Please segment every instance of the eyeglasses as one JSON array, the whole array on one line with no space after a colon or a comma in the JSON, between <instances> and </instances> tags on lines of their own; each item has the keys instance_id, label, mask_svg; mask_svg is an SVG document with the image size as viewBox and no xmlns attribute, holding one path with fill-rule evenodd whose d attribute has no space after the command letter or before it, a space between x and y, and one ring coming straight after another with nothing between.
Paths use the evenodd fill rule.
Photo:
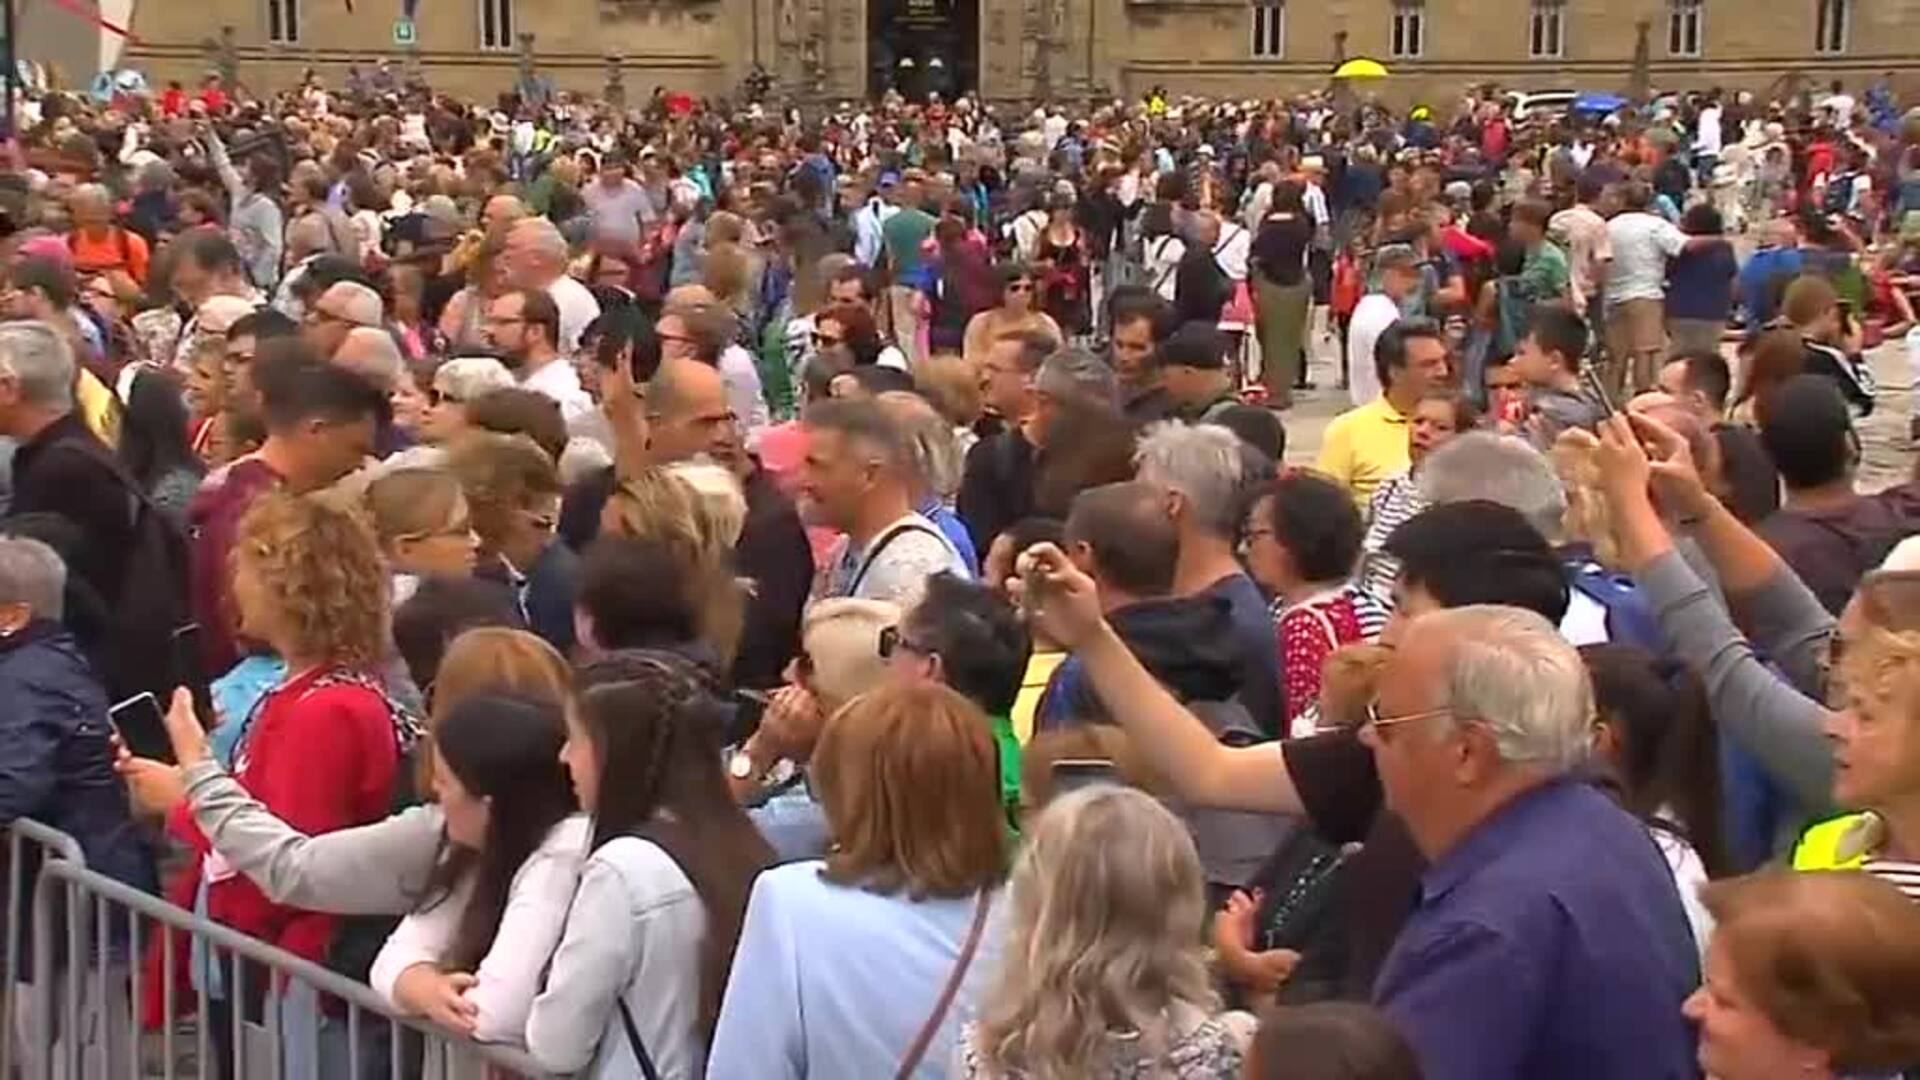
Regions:
<instances>
[{"instance_id":1,"label":"eyeglasses","mask_svg":"<svg viewBox=\"0 0 1920 1080\"><path fill-rule=\"evenodd\" d=\"M924 656L933 656L936 651L915 643L906 637L897 626L890 626L882 629L879 636L878 649L879 656L883 659L891 659L902 650Z\"/></svg>"},{"instance_id":2,"label":"eyeglasses","mask_svg":"<svg viewBox=\"0 0 1920 1080\"><path fill-rule=\"evenodd\" d=\"M1451 715L1455 712L1452 707L1444 707L1391 716L1382 716L1379 711L1379 705L1377 700L1368 704L1366 711L1366 718L1358 730L1372 729L1377 732L1382 729L1398 725L1445 715Z\"/></svg>"}]
</instances>

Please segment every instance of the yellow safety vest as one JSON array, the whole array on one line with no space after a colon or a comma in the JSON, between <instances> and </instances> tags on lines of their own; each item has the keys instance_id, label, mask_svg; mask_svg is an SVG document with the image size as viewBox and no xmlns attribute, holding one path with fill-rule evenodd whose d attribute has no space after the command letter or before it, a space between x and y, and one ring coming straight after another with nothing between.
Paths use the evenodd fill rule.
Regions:
<instances>
[{"instance_id":1,"label":"yellow safety vest","mask_svg":"<svg viewBox=\"0 0 1920 1080\"><path fill-rule=\"evenodd\" d=\"M1858 869L1864 865L1874 845L1873 838L1879 827L1879 818L1869 813L1853 813L1817 823L1806 829L1792 851L1791 866L1795 871L1822 871Z\"/></svg>"}]
</instances>

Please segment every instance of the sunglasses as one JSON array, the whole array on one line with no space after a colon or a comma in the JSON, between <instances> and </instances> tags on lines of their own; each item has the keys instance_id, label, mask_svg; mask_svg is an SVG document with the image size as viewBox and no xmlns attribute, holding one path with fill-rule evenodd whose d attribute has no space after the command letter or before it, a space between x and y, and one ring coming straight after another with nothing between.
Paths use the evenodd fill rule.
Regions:
<instances>
[{"instance_id":1,"label":"sunglasses","mask_svg":"<svg viewBox=\"0 0 1920 1080\"><path fill-rule=\"evenodd\" d=\"M934 651L919 645L907 638L897 626L888 626L879 631L878 651L880 658L889 660L902 651L909 652L924 656L934 656Z\"/></svg>"}]
</instances>

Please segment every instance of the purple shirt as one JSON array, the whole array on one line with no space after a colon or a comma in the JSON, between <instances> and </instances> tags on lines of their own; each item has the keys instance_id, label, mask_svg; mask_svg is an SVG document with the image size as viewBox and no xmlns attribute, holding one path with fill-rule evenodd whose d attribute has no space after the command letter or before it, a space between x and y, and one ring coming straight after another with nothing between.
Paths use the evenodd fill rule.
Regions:
<instances>
[{"instance_id":1,"label":"purple shirt","mask_svg":"<svg viewBox=\"0 0 1920 1080\"><path fill-rule=\"evenodd\" d=\"M1423 873L1419 905L1398 938L1375 987L1374 999L1412 1043L1428 1080L1679 1080L1697 1078L1694 1031L1680 1009L1699 980L1696 951L1671 873L1644 826L1588 784L1564 778L1529 791L1497 811Z\"/></svg>"}]
</instances>

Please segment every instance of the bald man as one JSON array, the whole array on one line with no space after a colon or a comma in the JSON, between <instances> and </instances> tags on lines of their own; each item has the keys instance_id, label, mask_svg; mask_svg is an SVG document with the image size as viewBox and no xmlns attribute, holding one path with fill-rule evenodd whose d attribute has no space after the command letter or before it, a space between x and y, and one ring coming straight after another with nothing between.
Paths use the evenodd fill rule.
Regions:
<instances>
[{"instance_id":1,"label":"bald man","mask_svg":"<svg viewBox=\"0 0 1920 1080\"><path fill-rule=\"evenodd\" d=\"M301 335L323 357L332 358L344 343L350 331L356 328L379 328L384 320L383 302L374 290L357 282L337 282L323 292L305 312Z\"/></svg>"},{"instance_id":2,"label":"bald man","mask_svg":"<svg viewBox=\"0 0 1920 1080\"><path fill-rule=\"evenodd\" d=\"M341 344L331 357L332 363L358 374L390 395L406 374L404 359L392 335L384 329L372 327L355 327L348 330Z\"/></svg>"},{"instance_id":3,"label":"bald man","mask_svg":"<svg viewBox=\"0 0 1920 1080\"><path fill-rule=\"evenodd\" d=\"M600 315L599 303L583 284L568 275L569 245L555 225L546 218L524 218L508 228L501 263L509 285L515 288L544 290L551 296L560 314L559 352L570 359L578 350L580 338L587 326Z\"/></svg>"},{"instance_id":4,"label":"bald man","mask_svg":"<svg viewBox=\"0 0 1920 1080\"><path fill-rule=\"evenodd\" d=\"M750 449L757 445L758 433L771 422L758 369L748 351L734 340L735 315L717 302L712 291L698 284L677 287L669 292L656 327L663 357L705 361L715 364L725 381L729 403Z\"/></svg>"}]
</instances>

